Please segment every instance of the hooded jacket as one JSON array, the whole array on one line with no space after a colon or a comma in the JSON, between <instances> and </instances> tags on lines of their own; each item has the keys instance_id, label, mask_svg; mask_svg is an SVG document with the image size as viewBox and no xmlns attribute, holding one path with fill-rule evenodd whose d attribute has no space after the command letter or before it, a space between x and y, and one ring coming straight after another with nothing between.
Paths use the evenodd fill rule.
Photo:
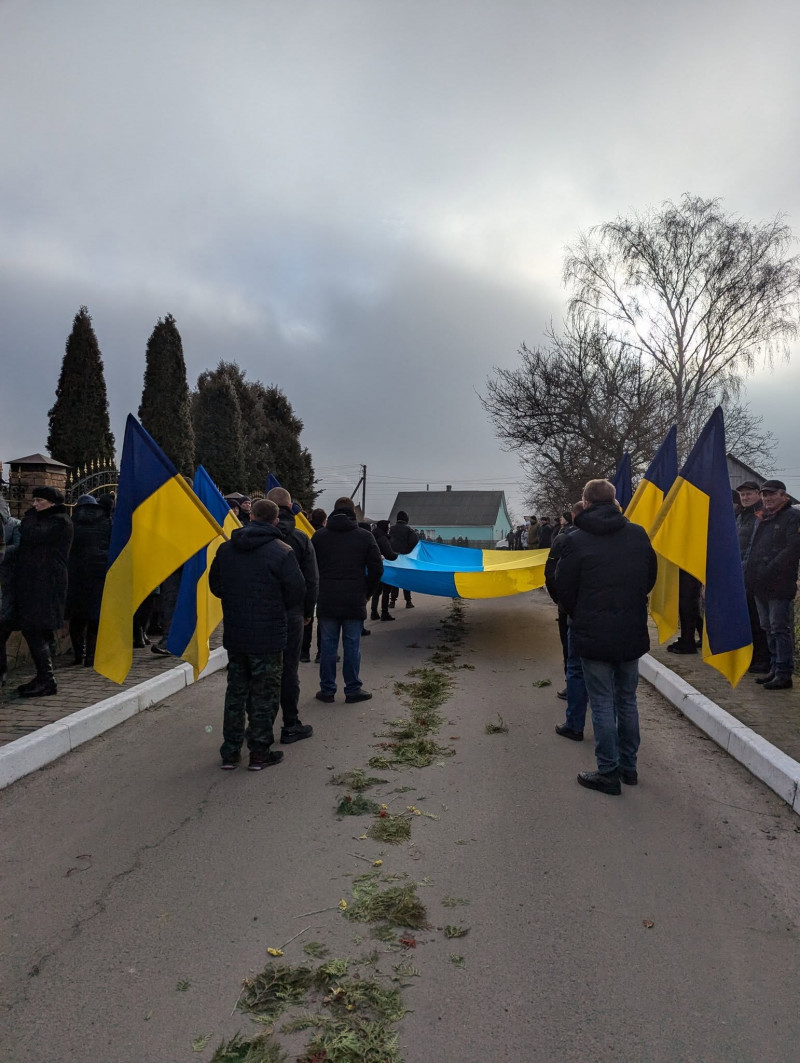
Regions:
<instances>
[{"instance_id":1,"label":"hooded jacket","mask_svg":"<svg viewBox=\"0 0 800 1063\"><path fill-rule=\"evenodd\" d=\"M65 505L57 504L41 511L32 508L24 514L20 528L21 539L17 555L15 576L16 590L15 612L21 629L35 631L53 631L61 627L64 621L68 579L68 558L73 536L73 527Z\"/></svg>"},{"instance_id":2,"label":"hooded jacket","mask_svg":"<svg viewBox=\"0 0 800 1063\"><path fill-rule=\"evenodd\" d=\"M301 608L293 611L307 618L313 617L318 594L319 578L315 552L307 535L296 527L295 517L290 508L281 506L279 510L278 528L284 541L291 547L295 555L305 582L306 592Z\"/></svg>"},{"instance_id":3,"label":"hooded jacket","mask_svg":"<svg viewBox=\"0 0 800 1063\"><path fill-rule=\"evenodd\" d=\"M354 512L349 509L336 509L329 517L326 526L316 532L311 541L315 550L319 572L319 594L317 606L317 616L342 620L366 618L366 602L378 587L383 573L383 564L377 543L372 533L358 526Z\"/></svg>"},{"instance_id":4,"label":"hooded jacket","mask_svg":"<svg viewBox=\"0 0 800 1063\"><path fill-rule=\"evenodd\" d=\"M657 559L644 528L631 523L612 503L592 505L574 518L576 531L562 538L561 555L555 571L555 590L558 602L569 614L576 653L588 659L614 662L636 660L648 650L647 597L655 582L657 571Z\"/></svg>"},{"instance_id":5,"label":"hooded jacket","mask_svg":"<svg viewBox=\"0 0 800 1063\"><path fill-rule=\"evenodd\" d=\"M798 562L800 558L800 511L788 503L771 517L764 511L759 517L747 557L744 575L747 590L760 598L792 600L797 594Z\"/></svg>"},{"instance_id":6,"label":"hooded jacket","mask_svg":"<svg viewBox=\"0 0 800 1063\"><path fill-rule=\"evenodd\" d=\"M415 531L411 528L407 522L398 520L390 529L389 533L389 537L392 548L399 554L409 554L419 542L419 537Z\"/></svg>"},{"instance_id":7,"label":"hooded jacket","mask_svg":"<svg viewBox=\"0 0 800 1063\"><path fill-rule=\"evenodd\" d=\"M306 591L306 586L293 550L282 538L279 526L251 520L245 527L233 531L230 541L220 545L209 571L210 591L222 600L224 624L223 646L231 652L259 656L275 654L285 649L287 633L287 613L301 611Z\"/></svg>"}]
</instances>

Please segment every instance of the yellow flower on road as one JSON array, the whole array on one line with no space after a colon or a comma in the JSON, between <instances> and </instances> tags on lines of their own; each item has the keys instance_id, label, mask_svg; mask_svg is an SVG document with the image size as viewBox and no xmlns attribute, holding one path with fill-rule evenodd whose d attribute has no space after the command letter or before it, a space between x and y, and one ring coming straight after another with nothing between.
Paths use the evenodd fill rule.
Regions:
<instances>
[{"instance_id":1,"label":"yellow flower on road","mask_svg":"<svg viewBox=\"0 0 800 1063\"><path fill-rule=\"evenodd\" d=\"M270 947L267 950L269 955L275 957L279 957L284 955L283 951L284 950Z\"/></svg>"},{"instance_id":2,"label":"yellow flower on road","mask_svg":"<svg viewBox=\"0 0 800 1063\"><path fill-rule=\"evenodd\" d=\"M342 911L346 910L348 906L346 901L345 899L341 899L338 905L338 908Z\"/></svg>"}]
</instances>

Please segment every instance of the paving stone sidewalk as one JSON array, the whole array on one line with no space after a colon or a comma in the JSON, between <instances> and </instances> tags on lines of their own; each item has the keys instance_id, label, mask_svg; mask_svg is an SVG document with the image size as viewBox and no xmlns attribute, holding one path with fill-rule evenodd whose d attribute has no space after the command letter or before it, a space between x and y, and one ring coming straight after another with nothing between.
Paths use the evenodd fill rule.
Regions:
<instances>
[{"instance_id":1,"label":"paving stone sidewalk","mask_svg":"<svg viewBox=\"0 0 800 1063\"><path fill-rule=\"evenodd\" d=\"M141 649L134 649L132 668L125 682L119 685L96 673L92 668L71 665L72 653L57 655L55 662L55 670L58 687L57 695L40 698L21 698L16 691L17 686L32 677L33 670L18 669L9 673L7 686L0 688L0 747L82 709L97 703L175 667L180 662L174 657L165 657L154 654L148 646ZM221 629L211 637L211 649L221 645Z\"/></svg>"}]
</instances>

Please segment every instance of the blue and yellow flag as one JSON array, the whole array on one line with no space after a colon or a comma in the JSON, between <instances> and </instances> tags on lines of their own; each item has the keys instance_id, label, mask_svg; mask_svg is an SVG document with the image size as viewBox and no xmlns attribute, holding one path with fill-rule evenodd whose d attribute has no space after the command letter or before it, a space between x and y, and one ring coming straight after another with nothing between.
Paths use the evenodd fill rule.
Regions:
<instances>
[{"instance_id":1,"label":"blue and yellow flag","mask_svg":"<svg viewBox=\"0 0 800 1063\"><path fill-rule=\"evenodd\" d=\"M132 630L134 612L146 597L194 554L223 531L169 459L133 416L128 415L120 469L117 503L114 515L94 665L96 671L118 683L124 682L132 662Z\"/></svg>"},{"instance_id":2,"label":"blue and yellow flag","mask_svg":"<svg viewBox=\"0 0 800 1063\"><path fill-rule=\"evenodd\" d=\"M544 567L549 553L548 549L525 551L485 550L434 543L421 540L409 554L401 555L394 561L385 560L382 581L391 586L432 595L476 599L508 596L532 590L544 585Z\"/></svg>"},{"instance_id":3,"label":"blue and yellow flag","mask_svg":"<svg viewBox=\"0 0 800 1063\"><path fill-rule=\"evenodd\" d=\"M620 460L618 467L612 480L615 488L616 499L624 513L630 503L633 495L631 462L630 453L626 451Z\"/></svg>"},{"instance_id":4,"label":"blue and yellow flag","mask_svg":"<svg viewBox=\"0 0 800 1063\"><path fill-rule=\"evenodd\" d=\"M184 563L176 606L166 644L169 651L191 664L196 679L206 666L209 658L209 638L222 620L222 601L211 593L208 582L209 569L220 545L228 538L234 529L241 527L240 522L202 465L195 472L193 488L196 495L223 530L223 535L219 535Z\"/></svg>"},{"instance_id":5,"label":"blue and yellow flag","mask_svg":"<svg viewBox=\"0 0 800 1063\"><path fill-rule=\"evenodd\" d=\"M643 527L649 533L658 515L665 498L676 479L678 470L677 447L677 427L672 426L638 485L632 499L625 512L629 520ZM679 570L673 563L659 555L657 581L650 595L650 613L658 629L659 642L663 643L677 631L678 621Z\"/></svg>"},{"instance_id":6,"label":"blue and yellow flag","mask_svg":"<svg viewBox=\"0 0 800 1063\"><path fill-rule=\"evenodd\" d=\"M668 494L650 532L652 545L658 554L697 578L705 587L705 618L702 655L704 662L717 669L735 686L751 664L752 650L751 631L727 467L724 422L721 407L716 407Z\"/></svg>"}]
</instances>

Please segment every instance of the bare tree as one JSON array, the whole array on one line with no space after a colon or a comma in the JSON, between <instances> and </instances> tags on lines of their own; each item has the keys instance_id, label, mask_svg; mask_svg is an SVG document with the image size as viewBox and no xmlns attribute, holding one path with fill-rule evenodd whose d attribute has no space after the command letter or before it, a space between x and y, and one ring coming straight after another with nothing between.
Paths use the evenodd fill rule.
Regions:
<instances>
[{"instance_id":1,"label":"bare tree","mask_svg":"<svg viewBox=\"0 0 800 1063\"><path fill-rule=\"evenodd\" d=\"M481 400L505 449L518 451L530 481L529 502L560 511L577 498L587 478L612 475L625 449L631 453L633 468L644 468L669 428L672 405L669 385L656 366L644 364L637 354L608 335L601 325L576 315L566 323L563 334L548 330L548 345L531 349L524 345L520 348L521 366L514 369L495 369Z\"/></svg>"},{"instance_id":2,"label":"bare tree","mask_svg":"<svg viewBox=\"0 0 800 1063\"><path fill-rule=\"evenodd\" d=\"M775 353L788 354L788 341L796 335L800 281L797 256L787 254L794 237L780 216L765 225L752 225L724 212L719 199L705 199L685 194L677 204L668 201L659 208L606 223L581 236L576 245L566 251L564 282L573 289L570 310L592 315L671 383L680 446L690 442L690 411L737 397L744 377L753 370L759 358L771 359Z\"/></svg>"}]
</instances>

